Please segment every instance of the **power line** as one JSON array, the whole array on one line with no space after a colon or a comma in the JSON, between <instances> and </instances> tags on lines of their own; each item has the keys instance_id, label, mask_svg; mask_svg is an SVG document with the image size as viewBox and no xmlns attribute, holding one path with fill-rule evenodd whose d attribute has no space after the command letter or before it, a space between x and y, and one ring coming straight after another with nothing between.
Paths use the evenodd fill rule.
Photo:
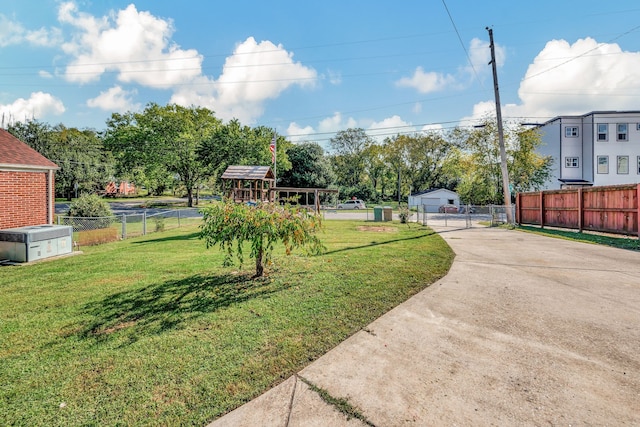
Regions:
<instances>
[{"instance_id":1,"label":"power line","mask_svg":"<svg viewBox=\"0 0 640 427\"><path fill-rule=\"evenodd\" d=\"M638 25L620 34L607 42L600 43L593 48L588 50L561 63L551 67L547 69L527 77L523 78L522 81L528 80L534 78L558 68L563 66L580 58L585 56L589 53L594 51L598 49L606 44L609 44L619 39L628 34L640 29L640 25Z\"/></svg>"},{"instance_id":2,"label":"power line","mask_svg":"<svg viewBox=\"0 0 640 427\"><path fill-rule=\"evenodd\" d=\"M445 1L446 0L442 0L442 2L451 22L452 25L455 31L461 46L473 71L474 75L476 79L480 84L484 90L484 86L478 75L472 60L471 59L464 43L459 32L457 27L449 10Z\"/></svg>"},{"instance_id":3,"label":"power line","mask_svg":"<svg viewBox=\"0 0 640 427\"><path fill-rule=\"evenodd\" d=\"M441 126L432 130L441 130L454 129L462 127L472 127L474 122L477 122L478 119L467 119L461 120L453 120L434 122L407 125L383 127L371 129L366 129L364 132L371 136L384 136L400 134L409 134L427 132L431 130L428 130L420 129L431 126ZM338 131L330 131L326 132L318 132L299 134L288 134L286 138L298 138L335 135ZM508 116L503 118L508 121L534 120L548 120L552 118L551 116ZM326 138L318 139L314 138L314 140L328 141L331 138ZM385 132L379 133L376 131L394 131L392 132ZM460 123L469 123L466 125L460 126ZM405 131L400 131L403 129L408 129Z\"/></svg>"}]
</instances>

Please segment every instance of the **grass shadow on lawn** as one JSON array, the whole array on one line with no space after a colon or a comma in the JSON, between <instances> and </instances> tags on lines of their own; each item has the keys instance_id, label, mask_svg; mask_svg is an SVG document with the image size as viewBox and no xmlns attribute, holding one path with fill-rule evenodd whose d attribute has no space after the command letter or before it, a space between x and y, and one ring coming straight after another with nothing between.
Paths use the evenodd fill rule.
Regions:
<instances>
[{"instance_id":1,"label":"grass shadow on lawn","mask_svg":"<svg viewBox=\"0 0 640 427\"><path fill-rule=\"evenodd\" d=\"M213 276L194 275L180 280L172 280L110 295L101 300L89 303L84 308L86 314L93 320L75 331L81 338L102 342L106 340L126 338L122 344L129 344L135 342L140 338L180 328L182 324L200 316L255 298L262 298L284 289L289 286L272 282L269 278L251 279L249 274L235 275L228 274Z\"/></svg>"},{"instance_id":2,"label":"grass shadow on lawn","mask_svg":"<svg viewBox=\"0 0 640 427\"><path fill-rule=\"evenodd\" d=\"M200 232L195 232L193 233L165 237L161 237L153 239L147 239L140 241L132 242L132 244L137 245L144 245L163 242L178 241L197 240L200 236Z\"/></svg>"},{"instance_id":3,"label":"grass shadow on lawn","mask_svg":"<svg viewBox=\"0 0 640 427\"><path fill-rule=\"evenodd\" d=\"M380 242L374 241L364 245L354 246L350 246L321 253L320 256L355 250L369 248L382 245L386 245L400 242L421 239L428 237L436 236L437 234L432 231L426 233L421 235L403 238L388 240Z\"/></svg>"}]
</instances>

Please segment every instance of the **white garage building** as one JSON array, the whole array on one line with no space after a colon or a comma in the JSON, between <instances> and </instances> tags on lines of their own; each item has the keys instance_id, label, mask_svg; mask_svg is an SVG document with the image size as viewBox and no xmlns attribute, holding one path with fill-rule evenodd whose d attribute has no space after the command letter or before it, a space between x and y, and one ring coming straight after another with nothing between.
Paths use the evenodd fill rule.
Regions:
<instances>
[{"instance_id":1,"label":"white garage building","mask_svg":"<svg viewBox=\"0 0 640 427\"><path fill-rule=\"evenodd\" d=\"M446 189L431 189L409 195L408 202L409 207L426 206L426 212L438 212L439 207L446 204L452 204L459 208L460 208L460 198L457 193Z\"/></svg>"}]
</instances>

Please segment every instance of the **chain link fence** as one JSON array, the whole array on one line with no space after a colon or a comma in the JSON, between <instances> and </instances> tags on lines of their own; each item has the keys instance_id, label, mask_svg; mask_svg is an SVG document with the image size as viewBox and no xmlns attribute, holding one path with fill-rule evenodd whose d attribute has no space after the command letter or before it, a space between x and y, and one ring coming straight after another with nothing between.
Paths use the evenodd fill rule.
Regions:
<instances>
[{"instance_id":1,"label":"chain link fence","mask_svg":"<svg viewBox=\"0 0 640 427\"><path fill-rule=\"evenodd\" d=\"M411 214L410 221L421 223L423 225L455 226L469 228L475 225L483 225L496 226L508 223L507 207L503 205L462 205L459 207L455 205L416 205L408 207ZM515 206L511 206L512 218L511 222L514 223L515 213Z\"/></svg>"},{"instance_id":2,"label":"chain link fence","mask_svg":"<svg viewBox=\"0 0 640 427\"><path fill-rule=\"evenodd\" d=\"M144 212L118 215L106 217L79 217L57 216L57 224L72 226L74 233L74 242L78 245L82 246L106 243L112 241L134 237L200 223L202 216L197 208L191 208L156 212L148 214Z\"/></svg>"}]
</instances>

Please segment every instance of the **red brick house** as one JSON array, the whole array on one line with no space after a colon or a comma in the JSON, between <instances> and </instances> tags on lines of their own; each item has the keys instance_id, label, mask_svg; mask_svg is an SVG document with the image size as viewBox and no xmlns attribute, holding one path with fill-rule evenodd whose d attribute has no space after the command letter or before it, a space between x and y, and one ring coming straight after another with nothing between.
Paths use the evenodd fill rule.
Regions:
<instances>
[{"instance_id":1,"label":"red brick house","mask_svg":"<svg viewBox=\"0 0 640 427\"><path fill-rule=\"evenodd\" d=\"M54 173L58 166L18 139L5 130L0 128L0 229L49 224L53 224L54 206Z\"/></svg>"}]
</instances>

